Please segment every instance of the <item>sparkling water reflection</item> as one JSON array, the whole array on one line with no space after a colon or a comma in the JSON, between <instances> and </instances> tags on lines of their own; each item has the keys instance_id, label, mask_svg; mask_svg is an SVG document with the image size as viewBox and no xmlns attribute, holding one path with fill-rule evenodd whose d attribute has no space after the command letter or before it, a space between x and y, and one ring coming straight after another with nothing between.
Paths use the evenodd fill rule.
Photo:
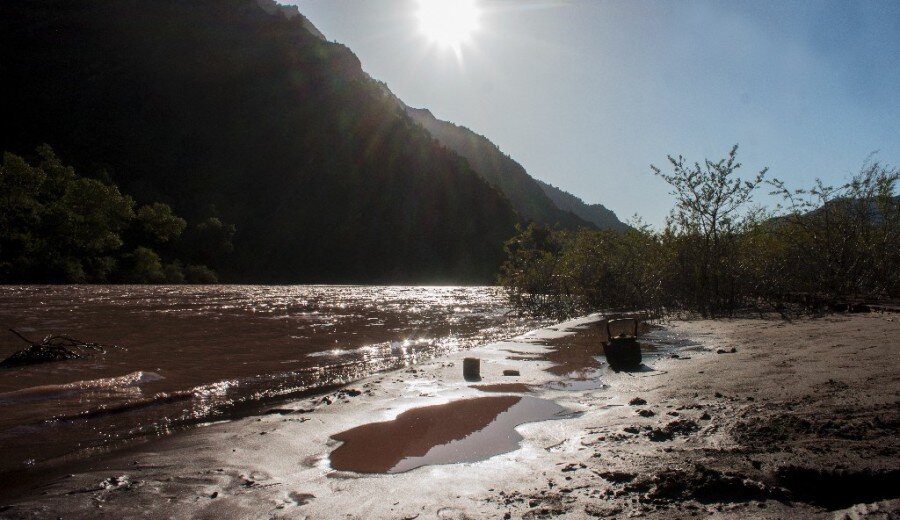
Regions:
<instances>
[{"instance_id":1,"label":"sparkling water reflection","mask_svg":"<svg viewBox=\"0 0 900 520\"><path fill-rule=\"evenodd\" d=\"M488 287L257 286L26 286L0 288L0 326L14 328L35 340L48 333L63 333L91 341L122 345L127 349L85 359L6 370L0 380L0 471L13 469L32 459L37 462L75 451L141 435L162 433L178 428L240 413L251 413L263 403L352 381L374 372L413 364L437 355L516 335L539 325L536 321L509 314L501 289ZM24 345L11 334L0 337L0 356L5 357Z\"/></svg>"}]
</instances>

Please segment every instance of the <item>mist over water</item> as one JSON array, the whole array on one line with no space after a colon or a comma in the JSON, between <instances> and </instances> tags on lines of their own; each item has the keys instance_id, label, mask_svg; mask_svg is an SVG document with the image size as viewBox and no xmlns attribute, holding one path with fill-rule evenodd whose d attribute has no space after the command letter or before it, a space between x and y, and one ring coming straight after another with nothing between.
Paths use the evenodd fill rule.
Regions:
<instances>
[{"instance_id":1,"label":"mist over water","mask_svg":"<svg viewBox=\"0 0 900 520\"><path fill-rule=\"evenodd\" d=\"M491 287L255 286L0 286L0 326L14 329L35 341L48 334L64 334L84 340L125 347L82 359L3 370L0 377L0 472L31 467L61 456L142 436L165 434L175 429L260 411L275 401L358 379L375 372L405 366L437 355L520 334L539 325L538 321L510 315L502 289ZM0 358L27 346L12 334L0 334Z\"/></svg>"}]
</instances>

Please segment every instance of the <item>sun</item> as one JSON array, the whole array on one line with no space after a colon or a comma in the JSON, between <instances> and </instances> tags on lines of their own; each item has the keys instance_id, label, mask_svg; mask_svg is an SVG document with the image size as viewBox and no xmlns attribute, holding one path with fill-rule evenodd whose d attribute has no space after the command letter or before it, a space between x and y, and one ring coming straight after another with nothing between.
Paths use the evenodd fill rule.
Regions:
<instances>
[{"instance_id":1,"label":"sun","mask_svg":"<svg viewBox=\"0 0 900 520\"><path fill-rule=\"evenodd\" d=\"M453 49L458 53L464 43L470 40L473 33L478 29L481 14L477 0L418 0L419 7L417 14L421 32L430 40L442 48Z\"/></svg>"}]
</instances>

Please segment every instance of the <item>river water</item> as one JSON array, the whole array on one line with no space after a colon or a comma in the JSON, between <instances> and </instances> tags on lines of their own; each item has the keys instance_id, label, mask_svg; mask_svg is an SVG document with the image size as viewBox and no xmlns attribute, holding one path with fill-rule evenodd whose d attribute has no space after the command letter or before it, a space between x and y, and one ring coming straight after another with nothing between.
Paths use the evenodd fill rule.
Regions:
<instances>
[{"instance_id":1,"label":"river water","mask_svg":"<svg viewBox=\"0 0 900 520\"><path fill-rule=\"evenodd\" d=\"M517 335L542 324L510 313L501 289L491 287L258 286L0 286L0 327L14 329L35 342L47 334L64 334L87 341L122 346L81 359L0 370L0 474L39 466L73 456L83 456L140 437L162 435L180 429L262 411L274 402L345 384L378 371L403 367L442 354ZM0 360L27 345L10 333L0 334Z\"/></svg>"}]
</instances>

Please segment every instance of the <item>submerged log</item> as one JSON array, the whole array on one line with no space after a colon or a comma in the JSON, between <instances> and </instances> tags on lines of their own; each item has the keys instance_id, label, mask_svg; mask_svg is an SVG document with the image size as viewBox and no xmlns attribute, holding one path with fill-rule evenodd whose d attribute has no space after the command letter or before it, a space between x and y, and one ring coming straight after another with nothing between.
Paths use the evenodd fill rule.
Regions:
<instances>
[{"instance_id":1,"label":"submerged log","mask_svg":"<svg viewBox=\"0 0 900 520\"><path fill-rule=\"evenodd\" d=\"M28 347L16 352L0 362L0 368L9 368L58 361L83 358L93 352L104 354L108 348L122 348L116 345L109 346L92 342L87 342L63 335L48 335L39 342L32 341L13 329L8 330L28 344Z\"/></svg>"}]
</instances>

